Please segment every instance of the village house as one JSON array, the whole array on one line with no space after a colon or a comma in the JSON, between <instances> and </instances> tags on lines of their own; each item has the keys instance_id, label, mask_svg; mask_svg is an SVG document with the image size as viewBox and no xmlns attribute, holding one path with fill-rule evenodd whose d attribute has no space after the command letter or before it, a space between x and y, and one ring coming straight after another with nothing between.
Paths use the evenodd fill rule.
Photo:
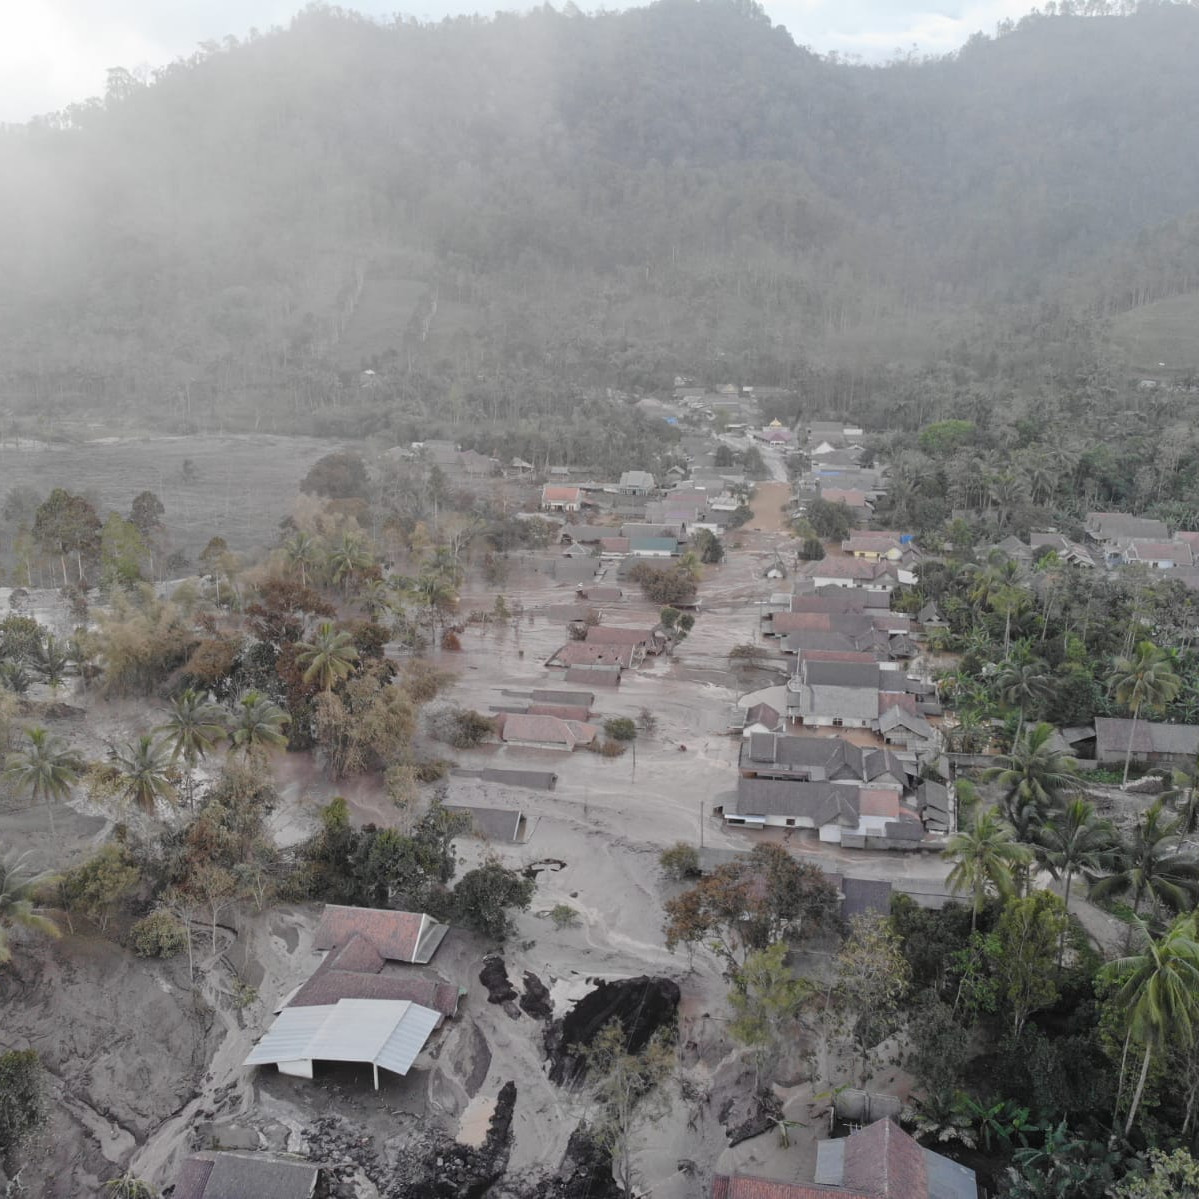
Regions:
<instances>
[{"instance_id":1,"label":"village house","mask_svg":"<svg viewBox=\"0 0 1199 1199\"><path fill-rule=\"evenodd\" d=\"M1163 541L1155 541L1139 538L1135 538L1126 543L1120 550L1120 558L1126 565L1143 564L1158 570L1168 570L1176 568L1189 569L1195 565L1191 546L1185 540Z\"/></svg>"},{"instance_id":2,"label":"village house","mask_svg":"<svg viewBox=\"0 0 1199 1199\"><path fill-rule=\"evenodd\" d=\"M428 964L449 928L425 914L327 904L314 935L314 948L328 951L316 970L281 1006L271 1027L245 1059L246 1066L275 1065L281 1073L312 1079L315 1061L370 1063L376 1090L379 1068L406 1075L431 1034L456 1013L461 989L438 979L391 968L389 963Z\"/></svg>"},{"instance_id":3,"label":"village house","mask_svg":"<svg viewBox=\"0 0 1199 1199\"><path fill-rule=\"evenodd\" d=\"M242 1153L213 1151L196 1153L184 1159L174 1184L173 1199L313 1199L320 1176L320 1167L309 1162L290 1159L259 1151Z\"/></svg>"},{"instance_id":4,"label":"village house","mask_svg":"<svg viewBox=\"0 0 1199 1199\"><path fill-rule=\"evenodd\" d=\"M1124 548L1134 540L1160 543L1169 541L1170 535L1164 522L1151 518L1139 517L1117 512L1089 512L1086 519L1085 530L1088 538L1099 546L1106 565L1115 565L1121 561Z\"/></svg>"},{"instance_id":5,"label":"village house","mask_svg":"<svg viewBox=\"0 0 1199 1199\"><path fill-rule=\"evenodd\" d=\"M743 742L739 757L739 771L743 777L817 781L864 785L879 789L890 789L902 794L911 782L910 769L889 749L858 746L840 737L794 736L763 732L752 734Z\"/></svg>"},{"instance_id":6,"label":"village house","mask_svg":"<svg viewBox=\"0 0 1199 1199\"><path fill-rule=\"evenodd\" d=\"M886 560L897 562L904 559L914 547L913 535L894 532L854 531L848 539L842 541L841 546L842 551L856 557L874 561Z\"/></svg>"},{"instance_id":7,"label":"village house","mask_svg":"<svg viewBox=\"0 0 1199 1199\"><path fill-rule=\"evenodd\" d=\"M586 641L570 641L552 653L545 664L550 667L560 667L568 670L573 667L593 665L617 666L622 669L631 669L640 665L646 655L642 644L605 644Z\"/></svg>"},{"instance_id":8,"label":"village house","mask_svg":"<svg viewBox=\"0 0 1199 1199\"><path fill-rule=\"evenodd\" d=\"M656 483L652 474L646 471L633 470L622 472L616 489L624 494L642 496L648 495L656 491Z\"/></svg>"},{"instance_id":9,"label":"village house","mask_svg":"<svg viewBox=\"0 0 1199 1199\"><path fill-rule=\"evenodd\" d=\"M801 656L797 672L787 683L787 716L799 723L812 727L840 727L875 728L878 718L878 702L882 672L877 665L852 662L825 661L809 662Z\"/></svg>"},{"instance_id":10,"label":"village house","mask_svg":"<svg viewBox=\"0 0 1199 1199\"><path fill-rule=\"evenodd\" d=\"M866 491L862 489L849 487L828 487L821 485L819 489L819 498L831 504L844 504L858 521L869 520L873 514L872 502Z\"/></svg>"},{"instance_id":11,"label":"village house","mask_svg":"<svg viewBox=\"0 0 1199 1199\"><path fill-rule=\"evenodd\" d=\"M585 643L592 646L631 646L639 648L644 654L656 655L665 651L668 643L665 632L660 628L632 628L600 624L588 628Z\"/></svg>"},{"instance_id":12,"label":"village house","mask_svg":"<svg viewBox=\"0 0 1199 1199\"><path fill-rule=\"evenodd\" d=\"M784 723L782 716L774 707L762 701L745 709L735 705L731 715L729 731L738 733L747 739L757 734L781 732Z\"/></svg>"},{"instance_id":13,"label":"village house","mask_svg":"<svg viewBox=\"0 0 1199 1199\"><path fill-rule=\"evenodd\" d=\"M809 579L815 587L834 587L891 592L903 581L899 569L890 563L853 558L827 558L817 561L803 562L796 569L796 579Z\"/></svg>"},{"instance_id":14,"label":"village house","mask_svg":"<svg viewBox=\"0 0 1199 1199\"><path fill-rule=\"evenodd\" d=\"M502 742L508 745L571 752L578 746L591 744L597 738L599 731L595 726L581 722L564 720L554 716L513 713L500 713L496 718L497 729ZM567 676L569 681L572 671L568 669Z\"/></svg>"},{"instance_id":15,"label":"village house","mask_svg":"<svg viewBox=\"0 0 1199 1199\"><path fill-rule=\"evenodd\" d=\"M541 506L543 510L562 512L579 512L582 505L582 493L580 487L546 483L543 487L541 494Z\"/></svg>"},{"instance_id":16,"label":"village house","mask_svg":"<svg viewBox=\"0 0 1199 1199\"><path fill-rule=\"evenodd\" d=\"M888 1117L852 1132L848 1137L818 1141L813 1184L775 1182L751 1176L716 1174L710 1199L978 1199L978 1187L974 1171L920 1145Z\"/></svg>"},{"instance_id":17,"label":"village house","mask_svg":"<svg viewBox=\"0 0 1199 1199\"><path fill-rule=\"evenodd\" d=\"M1199 726L1137 720L1133 729L1133 720L1101 717L1095 719L1096 759L1101 765L1123 765L1131 743L1131 760L1143 765L1188 769L1192 767L1199 749Z\"/></svg>"},{"instance_id":18,"label":"village house","mask_svg":"<svg viewBox=\"0 0 1199 1199\"><path fill-rule=\"evenodd\" d=\"M904 806L900 793L891 787L876 788L846 783L743 777L739 778L735 795L724 802L723 813L726 825L755 828L774 827L816 831L820 842L864 849L899 849L917 847L925 837L924 829L914 810Z\"/></svg>"}]
</instances>

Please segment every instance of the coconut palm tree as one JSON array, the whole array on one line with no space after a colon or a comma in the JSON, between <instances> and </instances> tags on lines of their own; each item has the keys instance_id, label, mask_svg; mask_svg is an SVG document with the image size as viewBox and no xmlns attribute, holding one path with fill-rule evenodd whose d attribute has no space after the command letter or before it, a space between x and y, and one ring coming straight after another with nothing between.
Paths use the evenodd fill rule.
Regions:
<instances>
[{"instance_id":1,"label":"coconut palm tree","mask_svg":"<svg viewBox=\"0 0 1199 1199\"><path fill-rule=\"evenodd\" d=\"M51 834L55 834L53 804L65 800L83 768L83 763L75 752L61 739L51 735L44 727L32 727L25 730L26 740L24 747L8 755L5 765L4 776L9 782L27 793L34 802L43 801L47 804Z\"/></svg>"},{"instance_id":2,"label":"coconut palm tree","mask_svg":"<svg viewBox=\"0 0 1199 1199\"><path fill-rule=\"evenodd\" d=\"M1136 723L1143 711L1157 712L1175 698L1181 689L1181 680L1174 670L1169 656L1150 641L1142 641L1137 645L1133 654L1116 660L1108 680L1118 702L1128 708L1132 715L1122 785L1127 786Z\"/></svg>"},{"instance_id":3,"label":"coconut palm tree","mask_svg":"<svg viewBox=\"0 0 1199 1199\"><path fill-rule=\"evenodd\" d=\"M1016 841L1013 831L993 807L975 813L969 824L951 837L942 855L955 863L947 878L949 889L956 894L969 892L972 896L972 932L976 929L978 914L990 892L1007 897L1015 892L1014 872L1031 859L1031 851Z\"/></svg>"},{"instance_id":4,"label":"coconut palm tree","mask_svg":"<svg viewBox=\"0 0 1199 1199\"><path fill-rule=\"evenodd\" d=\"M38 650L35 661L35 667L42 678L49 686L55 695L65 679L71 656L62 642L51 633L48 633Z\"/></svg>"},{"instance_id":5,"label":"coconut palm tree","mask_svg":"<svg viewBox=\"0 0 1199 1199\"><path fill-rule=\"evenodd\" d=\"M350 634L343 630L338 630L331 621L322 621L317 626L310 641L302 642L297 646L296 662L304 668L303 680L307 683L316 682L326 693L331 691L334 685L348 677L359 657Z\"/></svg>"},{"instance_id":6,"label":"coconut palm tree","mask_svg":"<svg viewBox=\"0 0 1199 1199\"><path fill-rule=\"evenodd\" d=\"M1134 912L1138 913L1145 896L1151 897L1156 914L1163 907L1176 912L1193 906L1199 895L1199 861L1193 855L1179 850L1176 837L1176 824L1168 820L1163 803L1161 798L1147 809L1134 827L1130 839L1117 848L1112 873L1094 883L1091 893L1096 898L1131 894Z\"/></svg>"},{"instance_id":7,"label":"coconut palm tree","mask_svg":"<svg viewBox=\"0 0 1199 1199\"><path fill-rule=\"evenodd\" d=\"M181 757L186 765L186 786L189 804L193 802L194 771L197 765L227 735L226 714L224 709L212 701L210 697L189 688L180 694L173 702L166 721L154 730L165 735L171 746L171 762L177 762Z\"/></svg>"},{"instance_id":8,"label":"coconut palm tree","mask_svg":"<svg viewBox=\"0 0 1199 1199\"><path fill-rule=\"evenodd\" d=\"M1053 726L1040 722L1034 727L1025 729L1008 754L998 756L997 765L983 772L984 781L998 783L1002 789L1001 805L1003 814L1021 842L1029 843L1035 840L1036 831L1053 810L1059 807L1065 796L1078 787L1076 761L1052 748Z\"/></svg>"},{"instance_id":9,"label":"coconut palm tree","mask_svg":"<svg viewBox=\"0 0 1199 1199\"><path fill-rule=\"evenodd\" d=\"M1110 823L1098 817L1092 805L1083 799L1077 798L1068 803L1062 813L1052 815L1037 832L1036 857L1055 879L1064 879L1064 907L1067 913L1072 882L1075 875L1080 874L1089 882L1093 882L1105 870L1114 864L1117 839ZM1064 953L1065 924L1063 926L1058 953L1058 968L1060 972Z\"/></svg>"},{"instance_id":10,"label":"coconut palm tree","mask_svg":"<svg viewBox=\"0 0 1199 1199\"><path fill-rule=\"evenodd\" d=\"M346 592L359 575L373 565L373 559L361 534L346 531L330 549L326 561L332 581L343 588Z\"/></svg>"},{"instance_id":11,"label":"coconut palm tree","mask_svg":"<svg viewBox=\"0 0 1199 1199\"><path fill-rule=\"evenodd\" d=\"M30 864L30 853L11 851L0 852L0 966L12 960L7 930L17 927L56 938L62 934L53 921L38 910L37 896L54 881L54 876L47 872L37 872Z\"/></svg>"},{"instance_id":12,"label":"coconut palm tree","mask_svg":"<svg viewBox=\"0 0 1199 1199\"><path fill-rule=\"evenodd\" d=\"M303 530L298 530L284 542L283 551L288 565L300 573L302 586L307 586L307 573L318 566L323 556L319 540Z\"/></svg>"},{"instance_id":13,"label":"coconut palm tree","mask_svg":"<svg viewBox=\"0 0 1199 1199\"><path fill-rule=\"evenodd\" d=\"M1128 1137L1135 1121L1154 1051L1166 1045L1187 1048L1194 1043L1199 1013L1199 936L1195 913L1178 918L1158 940L1153 939L1143 922L1137 922L1145 942L1142 952L1112 961L1105 971L1119 983L1113 1000L1126 1014L1127 1028L1117 1096L1117 1112L1122 1095L1128 1051L1133 1041L1143 1046L1144 1052L1138 1083L1130 1104L1124 1135Z\"/></svg>"},{"instance_id":14,"label":"coconut palm tree","mask_svg":"<svg viewBox=\"0 0 1199 1199\"><path fill-rule=\"evenodd\" d=\"M290 721L288 714L270 699L259 692L252 690L243 695L234 710L234 720L230 736L235 748L247 756L263 751L267 746L278 746L286 743L286 736L283 730Z\"/></svg>"},{"instance_id":15,"label":"coconut palm tree","mask_svg":"<svg viewBox=\"0 0 1199 1199\"><path fill-rule=\"evenodd\" d=\"M146 813L153 814L159 799L173 804L176 796L169 777L169 756L165 743L155 738L153 734L147 733L119 748L113 747L109 752L109 759L117 768L123 777L122 792L125 797Z\"/></svg>"},{"instance_id":16,"label":"coconut palm tree","mask_svg":"<svg viewBox=\"0 0 1199 1199\"><path fill-rule=\"evenodd\" d=\"M1048 697L1050 690L1050 682L1044 670L1044 663L1037 659L1019 661L1015 656L1006 659L994 676L996 692L1001 702L1007 707L1018 710L1018 722L1016 740L1019 740L1024 728L1025 713L1029 707L1034 707Z\"/></svg>"}]
</instances>

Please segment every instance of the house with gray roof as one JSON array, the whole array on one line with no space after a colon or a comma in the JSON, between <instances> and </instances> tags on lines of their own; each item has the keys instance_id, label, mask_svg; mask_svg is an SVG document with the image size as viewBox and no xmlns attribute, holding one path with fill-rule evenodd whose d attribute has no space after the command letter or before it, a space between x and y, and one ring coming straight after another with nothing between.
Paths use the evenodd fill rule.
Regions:
<instances>
[{"instance_id":1,"label":"house with gray roof","mask_svg":"<svg viewBox=\"0 0 1199 1199\"><path fill-rule=\"evenodd\" d=\"M1146 765L1188 769L1193 765L1199 749L1199 726L1100 717L1095 719L1096 759L1102 765L1122 765L1131 745L1131 760Z\"/></svg>"},{"instance_id":2,"label":"house with gray roof","mask_svg":"<svg viewBox=\"0 0 1199 1199\"><path fill-rule=\"evenodd\" d=\"M191 1155L183 1161L172 1192L174 1199L313 1199L321 1168L310 1162L262 1153L202 1152Z\"/></svg>"},{"instance_id":3,"label":"house with gray roof","mask_svg":"<svg viewBox=\"0 0 1199 1199\"><path fill-rule=\"evenodd\" d=\"M823 781L904 791L910 783L910 771L891 750L858 746L840 737L787 736L764 732L751 734L743 743L739 757L739 770L742 776L807 781Z\"/></svg>"},{"instance_id":4,"label":"house with gray roof","mask_svg":"<svg viewBox=\"0 0 1199 1199\"><path fill-rule=\"evenodd\" d=\"M810 727L841 727L874 728L878 719L878 699L882 672L877 664L833 661L807 661L801 657L797 673L787 683L787 716Z\"/></svg>"},{"instance_id":5,"label":"house with gray roof","mask_svg":"<svg viewBox=\"0 0 1199 1199\"><path fill-rule=\"evenodd\" d=\"M631 495L648 495L656 490L656 483L654 477L649 471L632 470L623 472L616 487L621 493Z\"/></svg>"}]
</instances>

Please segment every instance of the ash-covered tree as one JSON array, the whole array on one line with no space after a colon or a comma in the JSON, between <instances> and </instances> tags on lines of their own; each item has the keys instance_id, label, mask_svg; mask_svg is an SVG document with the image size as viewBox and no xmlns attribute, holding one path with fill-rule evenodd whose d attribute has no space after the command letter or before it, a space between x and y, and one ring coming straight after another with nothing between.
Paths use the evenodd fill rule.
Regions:
<instances>
[{"instance_id":1,"label":"ash-covered tree","mask_svg":"<svg viewBox=\"0 0 1199 1199\"><path fill-rule=\"evenodd\" d=\"M63 585L68 585L67 560L71 556L75 560L77 579L81 581L84 577L84 559L94 559L100 548L101 522L93 507L84 497L73 494L62 488L55 488L36 511L32 534L44 553L59 558L62 571Z\"/></svg>"},{"instance_id":2,"label":"ash-covered tree","mask_svg":"<svg viewBox=\"0 0 1199 1199\"><path fill-rule=\"evenodd\" d=\"M665 934L667 949L708 943L735 976L750 953L781 940L798 940L814 928L827 927L835 920L839 901L837 891L818 867L798 861L779 845L756 845L749 858L720 866L684 893L666 902Z\"/></svg>"},{"instance_id":3,"label":"ash-covered tree","mask_svg":"<svg viewBox=\"0 0 1199 1199\"><path fill-rule=\"evenodd\" d=\"M624 1030L619 1020L611 1020L586 1049L588 1075L593 1085L598 1113L593 1126L596 1140L612 1157L612 1174L626 1195L637 1194L637 1178L633 1163L633 1156L646 1129L666 1115L670 1105L663 1086L675 1068L676 1056L674 1047L662 1032L655 1033L646 1046L636 1053L629 1051Z\"/></svg>"},{"instance_id":4,"label":"ash-covered tree","mask_svg":"<svg viewBox=\"0 0 1199 1199\"><path fill-rule=\"evenodd\" d=\"M820 538L839 541L847 538L857 524L854 514L844 502L831 502L817 498L808 504L805 515L814 533Z\"/></svg>"},{"instance_id":5,"label":"ash-covered tree","mask_svg":"<svg viewBox=\"0 0 1199 1199\"><path fill-rule=\"evenodd\" d=\"M355 499L366 499L369 494L369 482L364 461L359 454L349 452L336 452L324 456L311 467L300 484L300 490L306 494L313 494L336 500Z\"/></svg>"},{"instance_id":6,"label":"ash-covered tree","mask_svg":"<svg viewBox=\"0 0 1199 1199\"><path fill-rule=\"evenodd\" d=\"M145 489L133 499L129 519L147 543L164 528L161 519L165 512L165 508L160 499L151 491Z\"/></svg>"},{"instance_id":7,"label":"ash-covered tree","mask_svg":"<svg viewBox=\"0 0 1199 1199\"><path fill-rule=\"evenodd\" d=\"M736 977L728 999L735 1015L728 1028L734 1038L752 1050L755 1066L755 1091L760 1083L762 1067L776 1059L784 1045L789 1041L805 999L812 993L813 987L807 980L796 976L786 963L787 949L785 944L777 942L764 949L750 953Z\"/></svg>"},{"instance_id":8,"label":"ash-covered tree","mask_svg":"<svg viewBox=\"0 0 1199 1199\"><path fill-rule=\"evenodd\" d=\"M512 910L528 910L535 890L535 879L504 866L498 857L489 856L482 865L465 873L454 887L452 897L452 912L454 920L495 941L504 941L513 931Z\"/></svg>"},{"instance_id":9,"label":"ash-covered tree","mask_svg":"<svg viewBox=\"0 0 1199 1199\"><path fill-rule=\"evenodd\" d=\"M902 952L902 943L889 918L875 914L854 916L851 930L836 959L833 993L835 1001L831 1010L846 1029L860 1057L860 1085L865 1085L870 1053L895 1030L901 1001L909 989L912 971Z\"/></svg>"}]
</instances>

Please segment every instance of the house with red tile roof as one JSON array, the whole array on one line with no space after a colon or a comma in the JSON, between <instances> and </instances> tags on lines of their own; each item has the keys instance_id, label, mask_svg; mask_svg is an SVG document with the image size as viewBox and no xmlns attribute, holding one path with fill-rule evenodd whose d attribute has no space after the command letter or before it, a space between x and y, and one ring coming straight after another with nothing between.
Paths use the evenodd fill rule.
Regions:
<instances>
[{"instance_id":1,"label":"house with red tile roof","mask_svg":"<svg viewBox=\"0 0 1199 1199\"><path fill-rule=\"evenodd\" d=\"M366 960L371 960L368 949L383 960L427 964L448 931L448 926L434 921L428 914L327 904L315 932L314 947L320 951L346 945L358 935L361 939L357 953L366 954Z\"/></svg>"},{"instance_id":2,"label":"house with red tile roof","mask_svg":"<svg viewBox=\"0 0 1199 1199\"><path fill-rule=\"evenodd\" d=\"M921 1146L890 1119L881 1119L845 1138L819 1141L814 1182L800 1184L743 1176L715 1175L711 1199L894 1199L978 1199L978 1187L974 1171Z\"/></svg>"},{"instance_id":3,"label":"house with red tile roof","mask_svg":"<svg viewBox=\"0 0 1199 1199\"><path fill-rule=\"evenodd\" d=\"M536 748L559 750L570 752L578 745L592 744L600 732L595 726L582 722L562 719L554 716L513 713L502 713L496 718L500 736L504 743Z\"/></svg>"},{"instance_id":4,"label":"house with red tile roof","mask_svg":"<svg viewBox=\"0 0 1199 1199\"><path fill-rule=\"evenodd\" d=\"M580 487L549 484L545 484L542 489L541 498L541 506L543 510L551 511L572 512L580 511L582 500L582 492Z\"/></svg>"}]
</instances>

